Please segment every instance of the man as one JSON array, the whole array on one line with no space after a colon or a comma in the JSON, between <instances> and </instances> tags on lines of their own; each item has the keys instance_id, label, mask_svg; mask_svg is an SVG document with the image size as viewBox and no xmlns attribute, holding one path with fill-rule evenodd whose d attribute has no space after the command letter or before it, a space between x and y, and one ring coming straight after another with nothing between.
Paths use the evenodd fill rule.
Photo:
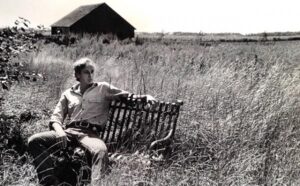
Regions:
<instances>
[{"instance_id":1,"label":"man","mask_svg":"<svg viewBox=\"0 0 300 186\"><path fill-rule=\"evenodd\" d=\"M91 184L94 185L98 185L101 178L101 174L106 168L108 160L107 154L107 148L103 140L98 137L98 132L106 123L108 118L110 101L117 100L130 96L128 92L115 87L106 82L100 82L94 83L94 78L95 64L90 58L82 58L75 62L74 65L75 78L79 83L68 89L63 93L50 119L50 129L52 130L32 135L28 141L29 152L34 158L33 162L37 171L40 184L45 185L58 185L58 179L54 176L53 161L50 157L50 149L64 149L67 145L67 141L71 139L76 141L91 154L92 159ZM156 101L151 95L135 95L134 98L146 98L148 102L153 103Z\"/></svg>"}]
</instances>

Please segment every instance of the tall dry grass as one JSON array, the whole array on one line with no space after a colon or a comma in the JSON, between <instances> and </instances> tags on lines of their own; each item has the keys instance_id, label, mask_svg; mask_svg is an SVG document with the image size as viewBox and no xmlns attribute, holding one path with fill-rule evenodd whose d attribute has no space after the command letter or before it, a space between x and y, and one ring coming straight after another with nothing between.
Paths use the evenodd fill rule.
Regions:
<instances>
[{"instance_id":1,"label":"tall dry grass","mask_svg":"<svg viewBox=\"0 0 300 186\"><path fill-rule=\"evenodd\" d=\"M243 43L235 44L225 43L208 46L200 46L194 43L169 43L161 42L136 45L132 42L123 43L118 41L113 41L109 44L103 44L101 37L87 36L80 39L77 44L67 47L58 46L53 44L42 46L41 50L32 56L28 56L28 68L37 73L45 74L48 80L41 87L45 96L35 97L36 102L49 102L51 109L62 91L75 83L72 72L72 62L81 57L89 57L97 63L98 70L96 76L97 81L107 81L119 87L137 94L151 94L160 100L169 101L181 98L184 102L178 123L172 155L166 163L154 163L150 166L146 166L142 163L137 163L133 160L114 165L111 173L103 179L103 185L248 185L300 185L300 151L299 105L300 87L300 42L281 42L268 44L256 43ZM11 90L9 97L13 97L14 92ZM28 133L37 131L33 130Z\"/></svg>"}]
</instances>

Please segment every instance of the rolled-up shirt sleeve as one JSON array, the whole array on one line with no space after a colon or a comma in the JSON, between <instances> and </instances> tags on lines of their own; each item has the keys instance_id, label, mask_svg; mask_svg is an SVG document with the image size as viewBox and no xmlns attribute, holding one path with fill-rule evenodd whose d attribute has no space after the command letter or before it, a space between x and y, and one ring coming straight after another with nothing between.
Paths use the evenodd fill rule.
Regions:
<instances>
[{"instance_id":1,"label":"rolled-up shirt sleeve","mask_svg":"<svg viewBox=\"0 0 300 186\"><path fill-rule=\"evenodd\" d=\"M65 95L66 94L62 94L59 100L50 119L50 121L49 125L50 129L53 129L52 125L53 123L57 123L61 125L62 125L65 118L67 114L68 110L68 101Z\"/></svg>"},{"instance_id":2,"label":"rolled-up shirt sleeve","mask_svg":"<svg viewBox=\"0 0 300 186\"><path fill-rule=\"evenodd\" d=\"M107 90L106 88L107 92L106 90L106 97L110 100L119 100L121 98L127 97L130 93L124 90L118 88L112 85L107 83L106 86Z\"/></svg>"}]
</instances>

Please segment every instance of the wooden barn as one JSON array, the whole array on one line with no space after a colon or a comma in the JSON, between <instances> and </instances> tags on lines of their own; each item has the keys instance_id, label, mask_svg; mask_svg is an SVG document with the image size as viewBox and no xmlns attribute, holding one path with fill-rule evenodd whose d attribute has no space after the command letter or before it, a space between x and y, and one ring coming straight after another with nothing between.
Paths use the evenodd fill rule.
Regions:
<instances>
[{"instance_id":1,"label":"wooden barn","mask_svg":"<svg viewBox=\"0 0 300 186\"><path fill-rule=\"evenodd\" d=\"M105 3L100 3L102 4L98 4L81 6L70 13L55 23L51 25L51 31L52 35L61 34L78 33L111 34L115 35L121 39L130 38L134 37L134 32L135 28Z\"/></svg>"}]
</instances>

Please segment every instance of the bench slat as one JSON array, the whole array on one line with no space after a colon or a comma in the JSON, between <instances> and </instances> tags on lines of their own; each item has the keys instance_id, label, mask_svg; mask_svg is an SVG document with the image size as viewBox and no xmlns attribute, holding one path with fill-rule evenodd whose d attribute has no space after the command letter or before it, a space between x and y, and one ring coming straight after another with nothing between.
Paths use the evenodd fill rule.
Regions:
<instances>
[{"instance_id":1,"label":"bench slat","mask_svg":"<svg viewBox=\"0 0 300 186\"><path fill-rule=\"evenodd\" d=\"M169 107L169 103L167 101L165 105L164 105L165 107L163 113L160 127L159 134L158 136L161 137L163 137L164 133L163 135L164 131L164 129L166 121L168 111Z\"/></svg>"},{"instance_id":2,"label":"bench slat","mask_svg":"<svg viewBox=\"0 0 300 186\"><path fill-rule=\"evenodd\" d=\"M174 135L176 129L177 121L179 114L180 107L183 103L179 101L173 103L165 102L158 102L157 106L148 107L146 102L142 102L141 100L137 99L128 98L127 100L117 101L113 101L110 106L110 114L106 129L102 132L101 136L105 141L108 146L114 146L108 149L116 150L120 147L124 148L128 147L129 149L135 147L135 144L141 147L152 148L157 145L171 139Z\"/></svg>"},{"instance_id":3,"label":"bench slat","mask_svg":"<svg viewBox=\"0 0 300 186\"><path fill-rule=\"evenodd\" d=\"M126 108L125 110L124 108L122 119L120 125L119 134L118 132L118 137L117 141L120 141L123 130L123 126L124 126L127 113L127 112L129 109L130 108ZM124 104L123 102L122 104Z\"/></svg>"},{"instance_id":4,"label":"bench slat","mask_svg":"<svg viewBox=\"0 0 300 186\"><path fill-rule=\"evenodd\" d=\"M115 136L119 122L120 112L121 114L121 109L119 108L118 107L117 112L116 119L115 117L113 124L114 122L114 128L111 139L110 141L113 142L117 141L115 140ZM118 105L122 106L123 102L121 101L117 103L120 104Z\"/></svg>"},{"instance_id":5,"label":"bench slat","mask_svg":"<svg viewBox=\"0 0 300 186\"><path fill-rule=\"evenodd\" d=\"M160 120L162 109L165 103L164 102L160 102L159 104L159 108L156 122L155 130L155 134L157 137L158 132L158 128Z\"/></svg>"},{"instance_id":6,"label":"bench slat","mask_svg":"<svg viewBox=\"0 0 300 186\"><path fill-rule=\"evenodd\" d=\"M105 140L106 144L107 143L109 138L109 134L112 126L114 115L116 108L113 106L117 104L117 102L112 102L111 105L110 109L111 113L110 111L110 116L108 121L109 125L108 123L108 129L103 131L103 135L102 139L106 139ZM105 138L104 138L104 134L106 134Z\"/></svg>"}]
</instances>

